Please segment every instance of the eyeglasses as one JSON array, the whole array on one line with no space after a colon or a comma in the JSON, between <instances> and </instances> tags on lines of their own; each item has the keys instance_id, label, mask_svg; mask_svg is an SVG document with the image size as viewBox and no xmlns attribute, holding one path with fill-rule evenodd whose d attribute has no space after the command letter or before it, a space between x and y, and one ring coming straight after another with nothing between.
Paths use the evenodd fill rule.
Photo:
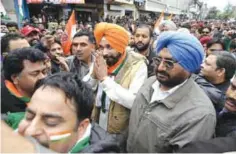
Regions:
<instances>
[{"instance_id":1,"label":"eyeglasses","mask_svg":"<svg viewBox=\"0 0 236 154\"><path fill-rule=\"evenodd\" d=\"M212 52L217 51L224 51L221 49L208 49Z\"/></svg>"},{"instance_id":2,"label":"eyeglasses","mask_svg":"<svg viewBox=\"0 0 236 154\"><path fill-rule=\"evenodd\" d=\"M155 64L155 65L159 66L163 60L163 62L164 66L169 70L173 69L175 63L180 63L177 61L173 60L169 60L159 57L155 57L154 56L153 61Z\"/></svg>"}]
</instances>

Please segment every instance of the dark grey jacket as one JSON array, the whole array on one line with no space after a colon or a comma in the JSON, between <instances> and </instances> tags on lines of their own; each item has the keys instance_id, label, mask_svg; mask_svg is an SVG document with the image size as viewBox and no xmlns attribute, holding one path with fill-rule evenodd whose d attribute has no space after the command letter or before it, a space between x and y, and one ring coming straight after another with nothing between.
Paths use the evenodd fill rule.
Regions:
<instances>
[{"instance_id":1,"label":"dark grey jacket","mask_svg":"<svg viewBox=\"0 0 236 154\"><path fill-rule=\"evenodd\" d=\"M133 104L130 117L129 128L129 132L128 136L127 147L128 152L145 153L150 152L154 153L159 152L172 152L179 148L183 147L184 145L193 141L210 139L213 135L215 130L216 120L216 115L215 110L210 100L201 88L190 78L180 87L166 98L162 100L151 103L150 102L153 92L154 91L152 87L153 83L156 81L156 77L151 77L145 82L143 86L139 91Z\"/></svg>"},{"instance_id":2,"label":"dark grey jacket","mask_svg":"<svg viewBox=\"0 0 236 154\"><path fill-rule=\"evenodd\" d=\"M66 58L66 61L70 70L70 72L75 73L82 79L83 79L83 77L89 73L89 69L90 69L88 65L81 61L80 61L73 55L74 56L70 56Z\"/></svg>"},{"instance_id":3,"label":"dark grey jacket","mask_svg":"<svg viewBox=\"0 0 236 154\"><path fill-rule=\"evenodd\" d=\"M221 137L219 138L215 138L210 140L200 141L194 142L187 145L182 149L179 150L178 153L218 153L231 152L236 151L236 137Z\"/></svg>"},{"instance_id":4,"label":"dark grey jacket","mask_svg":"<svg viewBox=\"0 0 236 154\"><path fill-rule=\"evenodd\" d=\"M213 104L217 113L218 113L223 109L225 100L225 94L210 83L202 77L198 75L194 74L192 74L191 77L204 91L208 97L209 97Z\"/></svg>"},{"instance_id":5,"label":"dark grey jacket","mask_svg":"<svg viewBox=\"0 0 236 154\"><path fill-rule=\"evenodd\" d=\"M119 153L120 151L120 147L119 143L116 138L116 136L108 133L97 124L95 122L92 127L90 139L90 145L80 152L83 153Z\"/></svg>"}]
</instances>

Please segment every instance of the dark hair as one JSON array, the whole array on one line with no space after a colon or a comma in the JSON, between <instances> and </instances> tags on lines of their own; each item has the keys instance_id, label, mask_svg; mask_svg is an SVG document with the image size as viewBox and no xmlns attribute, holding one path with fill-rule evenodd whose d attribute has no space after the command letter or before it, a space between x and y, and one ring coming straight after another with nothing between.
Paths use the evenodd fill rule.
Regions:
<instances>
[{"instance_id":1,"label":"dark hair","mask_svg":"<svg viewBox=\"0 0 236 154\"><path fill-rule=\"evenodd\" d=\"M51 50L51 46L54 44L60 44L58 45L62 46L62 44L58 39L54 39L54 41L51 45L50 48Z\"/></svg>"},{"instance_id":2,"label":"dark hair","mask_svg":"<svg viewBox=\"0 0 236 154\"><path fill-rule=\"evenodd\" d=\"M78 121L83 120L87 118L91 119L90 118L92 112L94 101L94 95L91 88L84 82L80 79L78 75L72 73L64 72L59 72L38 81L36 84L35 89L36 90L41 87L43 88L47 87L51 87L62 90L65 94L68 99L73 100L73 104L75 104L75 106L77 114Z\"/></svg>"},{"instance_id":3,"label":"dark hair","mask_svg":"<svg viewBox=\"0 0 236 154\"><path fill-rule=\"evenodd\" d=\"M226 49L224 42L220 39L218 38L214 38L207 43L207 48L209 48L214 44L220 44L221 45L223 50L227 50Z\"/></svg>"},{"instance_id":4,"label":"dark hair","mask_svg":"<svg viewBox=\"0 0 236 154\"><path fill-rule=\"evenodd\" d=\"M1 38L1 55L6 52L9 52L9 42L12 40L24 39L25 37L17 33L9 33L5 35Z\"/></svg>"},{"instance_id":5,"label":"dark hair","mask_svg":"<svg viewBox=\"0 0 236 154\"><path fill-rule=\"evenodd\" d=\"M95 38L92 32L91 32L87 30L81 30L75 34L73 38L74 40L76 37L87 36L90 42L94 44L95 44Z\"/></svg>"},{"instance_id":6,"label":"dark hair","mask_svg":"<svg viewBox=\"0 0 236 154\"><path fill-rule=\"evenodd\" d=\"M217 68L222 69L220 68L224 68L225 70L225 80L230 80L233 76L235 72L236 68L236 60L234 56L230 53L226 51L216 51L211 54L214 55L215 55L217 59L216 62Z\"/></svg>"},{"instance_id":7,"label":"dark hair","mask_svg":"<svg viewBox=\"0 0 236 154\"><path fill-rule=\"evenodd\" d=\"M134 29L134 34L135 34L138 28L147 28L149 31L149 35L151 39L153 36L153 31L150 25L144 24L140 24L138 25L137 26L135 30Z\"/></svg>"},{"instance_id":8,"label":"dark hair","mask_svg":"<svg viewBox=\"0 0 236 154\"><path fill-rule=\"evenodd\" d=\"M16 22L8 22L6 26L9 27L16 27L14 28L18 29L18 26Z\"/></svg>"},{"instance_id":9,"label":"dark hair","mask_svg":"<svg viewBox=\"0 0 236 154\"><path fill-rule=\"evenodd\" d=\"M1 25L6 25L6 23L2 21L1 20Z\"/></svg>"},{"instance_id":10,"label":"dark hair","mask_svg":"<svg viewBox=\"0 0 236 154\"><path fill-rule=\"evenodd\" d=\"M211 32L211 28L206 26L205 27L201 27L198 31L201 35L203 30L204 29L206 28L210 30L208 31Z\"/></svg>"},{"instance_id":11,"label":"dark hair","mask_svg":"<svg viewBox=\"0 0 236 154\"><path fill-rule=\"evenodd\" d=\"M55 42L51 44L53 44L57 43L58 44L61 46L62 46L62 42L61 44L60 40L55 38L54 41Z\"/></svg>"},{"instance_id":12,"label":"dark hair","mask_svg":"<svg viewBox=\"0 0 236 154\"><path fill-rule=\"evenodd\" d=\"M28 60L34 63L39 61L43 61L46 60L46 56L43 52L38 49L33 48L29 47L25 47L27 48L16 49L11 52L5 57L3 61L3 65L4 77L8 80L12 81L11 76L15 74L19 74L24 68L23 60Z\"/></svg>"},{"instance_id":13,"label":"dark hair","mask_svg":"<svg viewBox=\"0 0 236 154\"><path fill-rule=\"evenodd\" d=\"M191 25L189 23L185 23L180 26L183 28L187 28L189 31L191 29Z\"/></svg>"}]
</instances>

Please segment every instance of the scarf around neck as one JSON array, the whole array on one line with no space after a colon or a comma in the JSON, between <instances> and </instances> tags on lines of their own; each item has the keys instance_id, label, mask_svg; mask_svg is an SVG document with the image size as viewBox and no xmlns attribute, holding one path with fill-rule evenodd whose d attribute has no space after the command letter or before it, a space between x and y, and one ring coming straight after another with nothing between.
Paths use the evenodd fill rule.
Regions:
<instances>
[{"instance_id":1,"label":"scarf around neck","mask_svg":"<svg viewBox=\"0 0 236 154\"><path fill-rule=\"evenodd\" d=\"M28 103L30 100L30 98L24 96L17 90L15 86L11 81L7 80L5 80L5 83L6 87L11 94L19 99L25 103Z\"/></svg>"},{"instance_id":2,"label":"scarf around neck","mask_svg":"<svg viewBox=\"0 0 236 154\"><path fill-rule=\"evenodd\" d=\"M127 54L125 51L124 53L120 59L119 59L117 63L112 66L108 67L108 74L111 75L111 74L116 75L122 67L126 59L127 55Z\"/></svg>"}]
</instances>

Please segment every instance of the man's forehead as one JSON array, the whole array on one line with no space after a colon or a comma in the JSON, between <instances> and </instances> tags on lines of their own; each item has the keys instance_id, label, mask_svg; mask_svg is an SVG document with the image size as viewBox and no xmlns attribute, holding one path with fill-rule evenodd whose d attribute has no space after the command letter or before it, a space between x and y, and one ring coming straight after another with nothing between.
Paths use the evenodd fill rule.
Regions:
<instances>
[{"instance_id":1,"label":"man's forehead","mask_svg":"<svg viewBox=\"0 0 236 154\"><path fill-rule=\"evenodd\" d=\"M172 57L171 53L170 53L168 48L164 48L159 52L158 56L162 57L163 58L167 58L171 59Z\"/></svg>"},{"instance_id":2,"label":"man's forehead","mask_svg":"<svg viewBox=\"0 0 236 154\"><path fill-rule=\"evenodd\" d=\"M74 43L81 43L82 42L89 43L89 41L88 36L77 36L79 37L75 37L72 41Z\"/></svg>"},{"instance_id":3,"label":"man's forehead","mask_svg":"<svg viewBox=\"0 0 236 154\"><path fill-rule=\"evenodd\" d=\"M100 42L99 44L103 46L108 45L109 45L109 43L105 37L103 37Z\"/></svg>"},{"instance_id":4,"label":"man's forehead","mask_svg":"<svg viewBox=\"0 0 236 154\"><path fill-rule=\"evenodd\" d=\"M140 33L145 33L147 36L149 32L149 28L147 27L140 27L138 28L137 29L135 34Z\"/></svg>"},{"instance_id":5,"label":"man's forehead","mask_svg":"<svg viewBox=\"0 0 236 154\"><path fill-rule=\"evenodd\" d=\"M217 57L214 55L210 55L206 58L207 62L216 63L216 61Z\"/></svg>"},{"instance_id":6,"label":"man's forehead","mask_svg":"<svg viewBox=\"0 0 236 154\"><path fill-rule=\"evenodd\" d=\"M29 103L28 107L33 109L33 108L37 109L40 103L40 109L44 109L44 113L56 112L57 113L63 112L68 112L75 111L75 107L73 102L72 100L67 98L66 95L61 89L49 86L44 86L44 85L42 86L36 90L31 99L31 103ZM69 110L69 111L67 110L68 108ZM43 97L44 96L46 97ZM64 108L64 111L63 110Z\"/></svg>"}]
</instances>

